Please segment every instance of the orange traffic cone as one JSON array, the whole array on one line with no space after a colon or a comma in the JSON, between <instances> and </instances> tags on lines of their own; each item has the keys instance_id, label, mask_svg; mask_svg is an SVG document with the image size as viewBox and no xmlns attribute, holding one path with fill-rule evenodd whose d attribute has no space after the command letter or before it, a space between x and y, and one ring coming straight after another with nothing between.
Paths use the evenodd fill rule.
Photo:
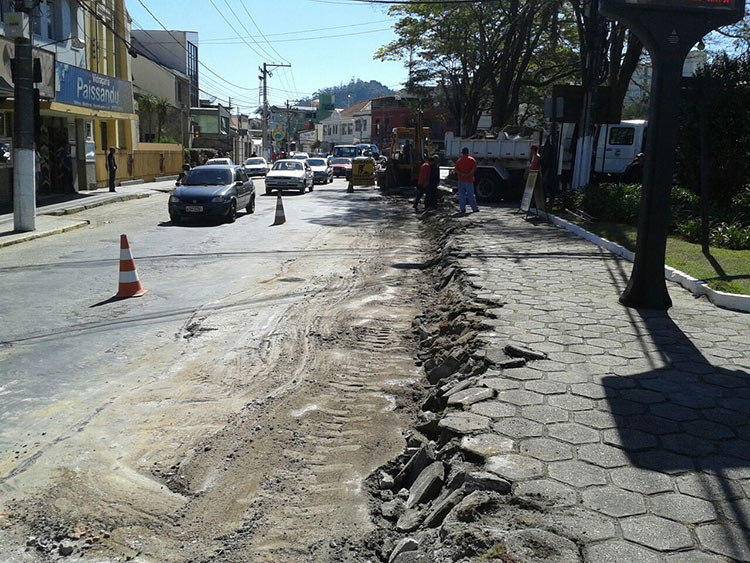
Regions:
<instances>
[{"instance_id":1,"label":"orange traffic cone","mask_svg":"<svg viewBox=\"0 0 750 563\"><path fill-rule=\"evenodd\" d=\"M120 298L139 297L146 293L148 290L142 288L126 235L121 235L119 278L119 287L118 292L115 297Z\"/></svg>"},{"instance_id":2,"label":"orange traffic cone","mask_svg":"<svg viewBox=\"0 0 750 563\"><path fill-rule=\"evenodd\" d=\"M273 225L279 225L284 224L286 220L282 200L280 192L277 196L277 201L275 215L275 219Z\"/></svg>"}]
</instances>

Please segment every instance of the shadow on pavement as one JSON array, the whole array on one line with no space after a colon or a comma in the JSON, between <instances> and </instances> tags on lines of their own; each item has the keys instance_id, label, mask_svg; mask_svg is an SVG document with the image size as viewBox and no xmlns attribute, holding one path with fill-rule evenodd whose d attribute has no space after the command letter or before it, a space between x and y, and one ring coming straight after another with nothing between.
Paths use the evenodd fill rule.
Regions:
<instances>
[{"instance_id":1,"label":"shadow on pavement","mask_svg":"<svg viewBox=\"0 0 750 563\"><path fill-rule=\"evenodd\" d=\"M636 331L643 352L642 359L601 379L615 427L606 434L605 442L623 449L633 466L647 471L640 476L645 494L673 491L671 484L662 474L671 475L680 494L713 503L719 519L695 517L694 523L701 522L695 532L704 547L739 561L750 561L750 486L750 373L741 369L729 369L712 364L666 312L626 309L631 329ZM622 283L623 274L609 270L616 282ZM698 509L701 501L684 499ZM718 328L714 340L723 339Z\"/></svg>"}]
</instances>

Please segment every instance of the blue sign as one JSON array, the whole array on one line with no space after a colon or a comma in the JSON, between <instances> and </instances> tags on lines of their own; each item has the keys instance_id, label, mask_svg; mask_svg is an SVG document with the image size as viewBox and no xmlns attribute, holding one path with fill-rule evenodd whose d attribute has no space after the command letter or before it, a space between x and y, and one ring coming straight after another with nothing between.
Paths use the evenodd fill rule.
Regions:
<instances>
[{"instance_id":1,"label":"blue sign","mask_svg":"<svg viewBox=\"0 0 750 563\"><path fill-rule=\"evenodd\" d=\"M56 102L94 109L99 109L125 113L133 113L133 104L132 87L131 83L57 61L55 65L56 73Z\"/></svg>"}]
</instances>

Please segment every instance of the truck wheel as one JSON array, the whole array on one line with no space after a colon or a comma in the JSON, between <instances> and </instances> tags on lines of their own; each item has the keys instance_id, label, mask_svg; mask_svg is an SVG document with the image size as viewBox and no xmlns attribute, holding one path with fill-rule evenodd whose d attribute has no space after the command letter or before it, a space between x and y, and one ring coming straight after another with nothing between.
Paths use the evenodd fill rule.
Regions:
<instances>
[{"instance_id":1,"label":"truck wheel","mask_svg":"<svg viewBox=\"0 0 750 563\"><path fill-rule=\"evenodd\" d=\"M486 202L500 199L501 191L500 182L491 176L486 174L482 174L477 177L475 185L475 194L478 201Z\"/></svg>"}]
</instances>

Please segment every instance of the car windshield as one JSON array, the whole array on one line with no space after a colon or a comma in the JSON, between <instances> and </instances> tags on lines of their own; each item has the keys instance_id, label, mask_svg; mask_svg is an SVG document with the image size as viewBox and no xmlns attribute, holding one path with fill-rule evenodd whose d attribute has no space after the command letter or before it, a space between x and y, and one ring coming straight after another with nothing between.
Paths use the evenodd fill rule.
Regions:
<instances>
[{"instance_id":1,"label":"car windshield","mask_svg":"<svg viewBox=\"0 0 750 563\"><path fill-rule=\"evenodd\" d=\"M301 162L282 161L278 161L273 165L273 170L302 170L303 166Z\"/></svg>"},{"instance_id":2,"label":"car windshield","mask_svg":"<svg viewBox=\"0 0 750 563\"><path fill-rule=\"evenodd\" d=\"M325 160L321 159L308 159L308 162L310 166L326 166L327 164Z\"/></svg>"},{"instance_id":3,"label":"car windshield","mask_svg":"<svg viewBox=\"0 0 750 563\"><path fill-rule=\"evenodd\" d=\"M197 167L191 171L182 182L183 185L197 186L202 185L210 186L223 185L228 185L232 183L232 170L227 168Z\"/></svg>"},{"instance_id":4,"label":"car windshield","mask_svg":"<svg viewBox=\"0 0 750 563\"><path fill-rule=\"evenodd\" d=\"M332 164L350 164L351 160L347 158L333 158L332 160Z\"/></svg>"},{"instance_id":5,"label":"car windshield","mask_svg":"<svg viewBox=\"0 0 750 563\"><path fill-rule=\"evenodd\" d=\"M245 165L261 165L265 164L263 159L261 158L250 158L245 161Z\"/></svg>"},{"instance_id":6,"label":"car windshield","mask_svg":"<svg viewBox=\"0 0 750 563\"><path fill-rule=\"evenodd\" d=\"M333 148L333 155L337 157L346 157L353 158L357 156L357 148L353 146L338 146Z\"/></svg>"}]
</instances>

